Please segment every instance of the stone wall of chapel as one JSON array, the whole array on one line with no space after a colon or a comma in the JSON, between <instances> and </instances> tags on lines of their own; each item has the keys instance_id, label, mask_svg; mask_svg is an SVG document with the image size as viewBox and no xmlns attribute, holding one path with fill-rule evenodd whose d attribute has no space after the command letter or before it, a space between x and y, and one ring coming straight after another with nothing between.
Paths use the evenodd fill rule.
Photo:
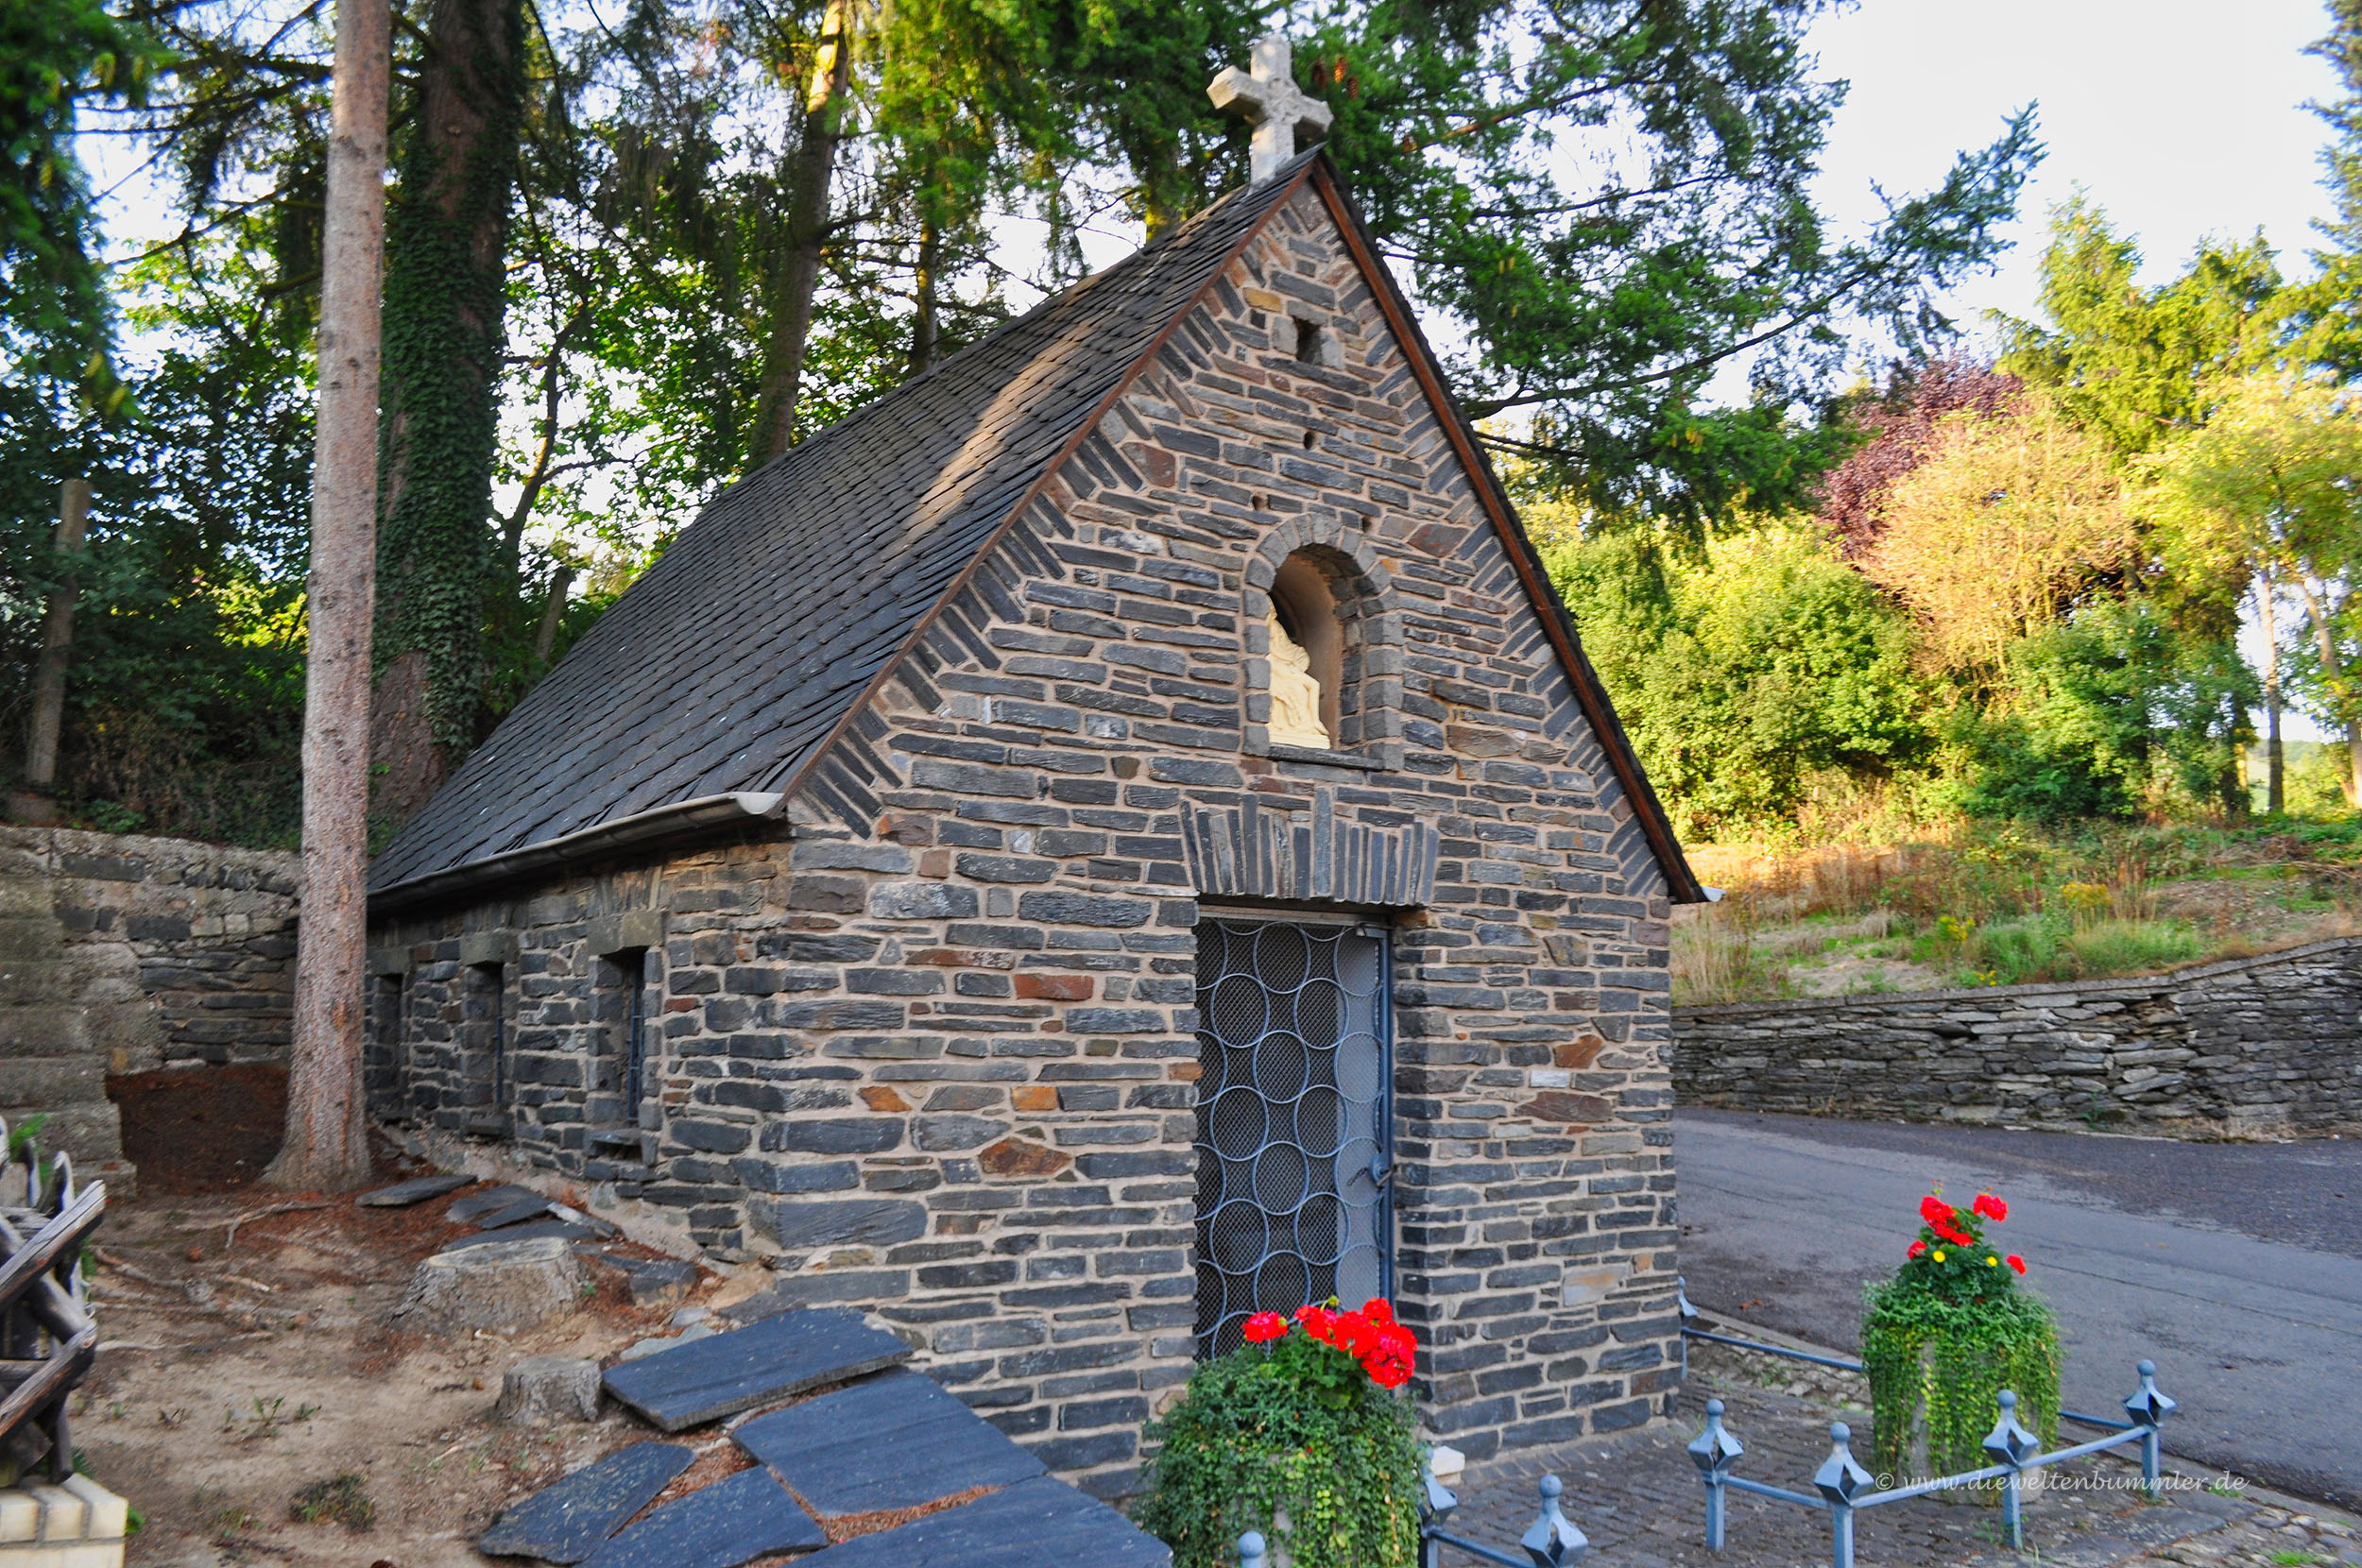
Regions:
<instances>
[{"instance_id":1,"label":"stone wall of chapel","mask_svg":"<svg viewBox=\"0 0 2362 1568\"><path fill-rule=\"evenodd\" d=\"M518 1144L530 1159L674 1213L699 1244L767 1254L792 1300L864 1304L923 1345L928 1369L1061 1470L1114 1491L1138 1466L1140 1424L1186 1376L1191 1349L1195 895L1182 813L1258 809L1441 835L1430 902L1395 912L1397 1300L1423 1340L1418 1385L1431 1432L1474 1455L1636 1423L1664 1409L1676 1376L1666 890L1498 540L1317 198L1308 191L1264 230L924 633L914 656L808 779L791 842L737 844L383 933L407 955L408 1071L384 1056L388 1104L463 1125L461 928L517 933ZM1258 747L1263 649L1246 619L1257 550L1280 530L1348 550L1385 582L1380 737L1400 752L1324 763ZM588 1065L611 1038L587 931L619 908L661 909L667 926L650 979L665 1115L649 1169L588 1158L581 1141ZM1340 366L1297 364L1272 330L1290 312L1325 318L1343 350Z\"/></svg>"}]
</instances>

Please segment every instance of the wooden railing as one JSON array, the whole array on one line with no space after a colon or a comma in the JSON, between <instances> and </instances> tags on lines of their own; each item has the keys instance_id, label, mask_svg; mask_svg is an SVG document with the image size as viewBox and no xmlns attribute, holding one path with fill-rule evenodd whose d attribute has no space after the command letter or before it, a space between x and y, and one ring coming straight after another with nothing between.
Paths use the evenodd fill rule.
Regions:
<instances>
[{"instance_id":1,"label":"wooden railing","mask_svg":"<svg viewBox=\"0 0 2362 1568\"><path fill-rule=\"evenodd\" d=\"M5 1122L0 1122L0 1147L9 1150L0 1176L20 1202L0 1201L0 1484L44 1461L52 1481L61 1481L72 1473L73 1454L68 1411L70 1397L94 1362L97 1338L81 1268L84 1248L104 1216L106 1193L103 1182L77 1190L68 1155L43 1155L29 1136L10 1139Z\"/></svg>"}]
</instances>

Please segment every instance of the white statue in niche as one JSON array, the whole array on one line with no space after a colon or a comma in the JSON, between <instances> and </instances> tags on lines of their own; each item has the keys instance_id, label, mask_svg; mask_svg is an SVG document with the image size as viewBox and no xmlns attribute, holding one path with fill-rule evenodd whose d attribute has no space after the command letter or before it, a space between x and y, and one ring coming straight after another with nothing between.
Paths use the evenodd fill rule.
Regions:
<instances>
[{"instance_id":1,"label":"white statue in niche","mask_svg":"<svg viewBox=\"0 0 2362 1568\"><path fill-rule=\"evenodd\" d=\"M1333 742L1321 716L1322 695L1318 683L1310 673L1309 653L1289 635L1275 610L1267 611L1271 707L1268 731L1271 743L1328 750Z\"/></svg>"}]
</instances>

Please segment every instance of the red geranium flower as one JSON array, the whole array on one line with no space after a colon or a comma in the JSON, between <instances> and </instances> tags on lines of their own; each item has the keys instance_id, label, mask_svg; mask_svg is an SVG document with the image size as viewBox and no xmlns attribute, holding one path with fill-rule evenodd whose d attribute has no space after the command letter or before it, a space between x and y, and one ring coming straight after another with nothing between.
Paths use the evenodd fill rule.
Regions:
<instances>
[{"instance_id":1,"label":"red geranium flower","mask_svg":"<svg viewBox=\"0 0 2362 1568\"><path fill-rule=\"evenodd\" d=\"M1388 1324L1377 1330L1377 1344L1362 1359L1363 1366L1374 1381L1383 1388L1391 1389L1398 1387L1412 1376L1415 1353L1415 1340L1409 1331L1397 1325Z\"/></svg>"},{"instance_id":2,"label":"red geranium flower","mask_svg":"<svg viewBox=\"0 0 2362 1568\"><path fill-rule=\"evenodd\" d=\"M1956 1211L1938 1197L1932 1194L1923 1198L1920 1207L1923 1220L1931 1227L1941 1231L1951 1219Z\"/></svg>"},{"instance_id":3,"label":"red geranium flower","mask_svg":"<svg viewBox=\"0 0 2362 1568\"><path fill-rule=\"evenodd\" d=\"M2005 1261L2015 1272L2021 1275L2026 1274L2027 1269L2025 1261L2021 1255L2015 1254L2009 1254Z\"/></svg>"},{"instance_id":4,"label":"red geranium flower","mask_svg":"<svg viewBox=\"0 0 2362 1568\"><path fill-rule=\"evenodd\" d=\"M1374 1322L1381 1324L1391 1324L1395 1321L1390 1305L1383 1298L1371 1298L1361 1309L1362 1315Z\"/></svg>"},{"instance_id":5,"label":"red geranium flower","mask_svg":"<svg viewBox=\"0 0 2362 1568\"><path fill-rule=\"evenodd\" d=\"M1264 1311L1249 1316L1243 1327L1243 1338L1250 1343L1260 1343L1285 1337L1288 1331L1287 1321L1275 1311Z\"/></svg>"},{"instance_id":6,"label":"red geranium flower","mask_svg":"<svg viewBox=\"0 0 2362 1568\"><path fill-rule=\"evenodd\" d=\"M1975 1201L1973 1206L1974 1211L1996 1222L2006 1221L2008 1210L2006 1203L2001 1200L1988 1193L1980 1193Z\"/></svg>"},{"instance_id":7,"label":"red geranium flower","mask_svg":"<svg viewBox=\"0 0 2362 1568\"><path fill-rule=\"evenodd\" d=\"M1923 1255L1927 1250L1926 1245L1924 1241L1914 1240L1908 1249L1907 1256L1915 1259ZM1252 1321L1249 1321L1250 1337L1252 1337Z\"/></svg>"},{"instance_id":8,"label":"red geranium flower","mask_svg":"<svg viewBox=\"0 0 2362 1568\"><path fill-rule=\"evenodd\" d=\"M1308 1337L1319 1343L1332 1343L1339 1315L1325 1307L1316 1305L1307 1305L1298 1309L1294 1316L1297 1321L1303 1324Z\"/></svg>"},{"instance_id":9,"label":"red geranium flower","mask_svg":"<svg viewBox=\"0 0 2362 1568\"><path fill-rule=\"evenodd\" d=\"M1361 1313L1348 1312L1336 1316L1332 1341L1336 1348L1359 1360L1377 1349L1379 1343L1380 1328Z\"/></svg>"}]
</instances>

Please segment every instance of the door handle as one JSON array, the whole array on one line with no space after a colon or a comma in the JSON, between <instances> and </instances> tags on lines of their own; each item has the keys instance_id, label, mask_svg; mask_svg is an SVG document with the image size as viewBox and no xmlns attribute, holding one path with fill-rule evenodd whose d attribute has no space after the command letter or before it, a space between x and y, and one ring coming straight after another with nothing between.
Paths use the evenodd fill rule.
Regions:
<instances>
[{"instance_id":1,"label":"door handle","mask_svg":"<svg viewBox=\"0 0 2362 1568\"><path fill-rule=\"evenodd\" d=\"M1382 1191L1389 1186L1395 1176L1395 1168L1383 1153L1373 1154L1367 1171L1375 1189Z\"/></svg>"}]
</instances>

